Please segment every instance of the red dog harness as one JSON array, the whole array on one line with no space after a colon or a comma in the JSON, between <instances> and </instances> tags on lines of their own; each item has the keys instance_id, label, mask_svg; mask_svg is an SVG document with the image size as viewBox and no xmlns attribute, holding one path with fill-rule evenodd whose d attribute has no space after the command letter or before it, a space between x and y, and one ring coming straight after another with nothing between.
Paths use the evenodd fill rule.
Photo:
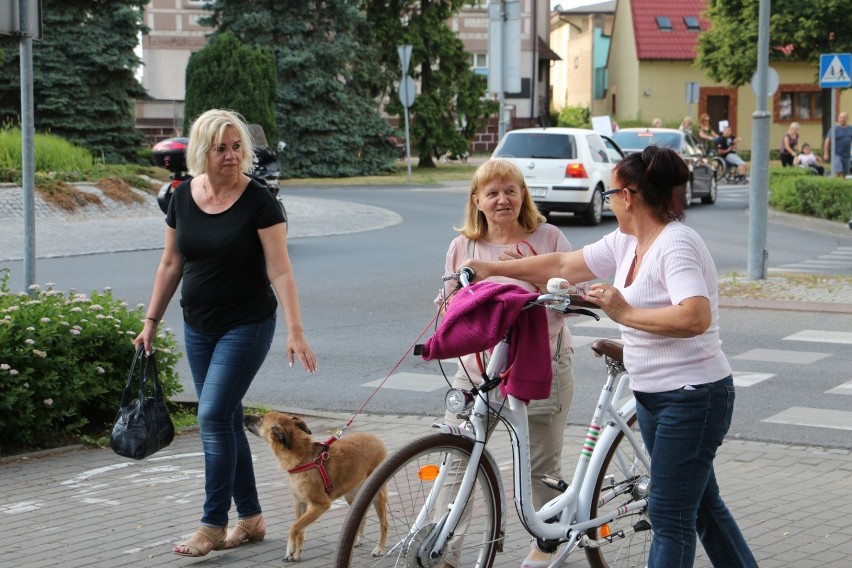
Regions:
<instances>
[{"instance_id":1,"label":"red dog harness","mask_svg":"<svg viewBox=\"0 0 852 568\"><path fill-rule=\"evenodd\" d=\"M318 456L314 459L306 463L287 470L291 474L298 473L310 470L310 469L317 468L323 480L326 492L331 493L332 485L328 474L323 462L328 460L330 457L328 450L331 444L337 440L337 436L333 436L323 443L315 442L315 445L321 448Z\"/></svg>"}]
</instances>

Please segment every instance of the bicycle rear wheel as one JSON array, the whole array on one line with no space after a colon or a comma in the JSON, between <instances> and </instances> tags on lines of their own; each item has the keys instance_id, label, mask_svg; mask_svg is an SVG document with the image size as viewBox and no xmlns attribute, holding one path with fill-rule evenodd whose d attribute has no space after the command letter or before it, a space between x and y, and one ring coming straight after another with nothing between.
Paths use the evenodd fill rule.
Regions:
<instances>
[{"instance_id":1,"label":"bicycle rear wheel","mask_svg":"<svg viewBox=\"0 0 852 568\"><path fill-rule=\"evenodd\" d=\"M601 527L588 531L587 536L592 540L598 542L600 546L585 548L589 565L593 568L641 568L647 565L652 536L647 511L643 509L635 514L620 517ZM621 431L616 437L599 472L592 501L591 518L597 517L598 513L615 509L647 496L650 474L638 457L634 449ZM636 436L641 441L635 413L628 421Z\"/></svg>"},{"instance_id":2,"label":"bicycle rear wheel","mask_svg":"<svg viewBox=\"0 0 852 568\"><path fill-rule=\"evenodd\" d=\"M479 567L490 568L502 543L503 498L501 481L493 461L484 456L479 464L475 483L462 518L439 559L418 559L418 549L434 532L437 523L449 510L448 504L453 503L475 442L462 436L440 433L417 439L393 453L371 476L360 489L343 525L334 562L335 568L360 567L400 567L443 566L459 568ZM380 524L367 517L374 501L385 488L387 497L387 544L383 551L372 548L379 540ZM370 546L359 547L358 533L363 524L365 530L364 539ZM435 485L445 471L440 489Z\"/></svg>"}]
</instances>

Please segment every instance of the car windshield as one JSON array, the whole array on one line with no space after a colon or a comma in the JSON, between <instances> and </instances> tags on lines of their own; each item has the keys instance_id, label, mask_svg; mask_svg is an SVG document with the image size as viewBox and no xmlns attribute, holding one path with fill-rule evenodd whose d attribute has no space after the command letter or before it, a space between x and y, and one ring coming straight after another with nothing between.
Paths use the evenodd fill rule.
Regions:
<instances>
[{"instance_id":1,"label":"car windshield","mask_svg":"<svg viewBox=\"0 0 852 568\"><path fill-rule=\"evenodd\" d=\"M541 133L508 133L496 153L496 157L515 158L562 159L577 159L577 152L573 135Z\"/></svg>"},{"instance_id":2,"label":"car windshield","mask_svg":"<svg viewBox=\"0 0 852 568\"><path fill-rule=\"evenodd\" d=\"M643 149L650 145L655 145L670 148L680 152L681 136L678 132L658 132L640 131L630 132L618 131L613 137L615 141L621 148L633 150Z\"/></svg>"}]
</instances>

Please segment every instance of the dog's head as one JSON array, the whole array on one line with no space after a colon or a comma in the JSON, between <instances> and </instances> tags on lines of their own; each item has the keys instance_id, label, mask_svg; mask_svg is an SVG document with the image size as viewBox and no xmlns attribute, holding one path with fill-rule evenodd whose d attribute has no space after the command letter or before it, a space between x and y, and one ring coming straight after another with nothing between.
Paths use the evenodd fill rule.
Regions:
<instances>
[{"instance_id":1,"label":"dog's head","mask_svg":"<svg viewBox=\"0 0 852 568\"><path fill-rule=\"evenodd\" d=\"M264 439L272 446L278 444L282 445L288 449L292 449L292 444L297 429L309 435L313 433L301 418L277 412L269 412L262 415L245 415L243 421L247 430Z\"/></svg>"}]
</instances>

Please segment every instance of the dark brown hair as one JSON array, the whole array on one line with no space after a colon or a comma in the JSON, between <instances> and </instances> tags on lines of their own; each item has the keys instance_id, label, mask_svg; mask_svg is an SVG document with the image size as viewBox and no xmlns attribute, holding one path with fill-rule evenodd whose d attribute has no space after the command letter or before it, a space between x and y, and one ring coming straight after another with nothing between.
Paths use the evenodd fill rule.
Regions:
<instances>
[{"instance_id":1,"label":"dark brown hair","mask_svg":"<svg viewBox=\"0 0 852 568\"><path fill-rule=\"evenodd\" d=\"M686 184L689 179L689 168L678 153L669 148L650 145L642 151L629 154L615 166L614 171L616 178L627 187L637 190L650 209L663 220L684 220L684 207L683 198Z\"/></svg>"}]
</instances>

